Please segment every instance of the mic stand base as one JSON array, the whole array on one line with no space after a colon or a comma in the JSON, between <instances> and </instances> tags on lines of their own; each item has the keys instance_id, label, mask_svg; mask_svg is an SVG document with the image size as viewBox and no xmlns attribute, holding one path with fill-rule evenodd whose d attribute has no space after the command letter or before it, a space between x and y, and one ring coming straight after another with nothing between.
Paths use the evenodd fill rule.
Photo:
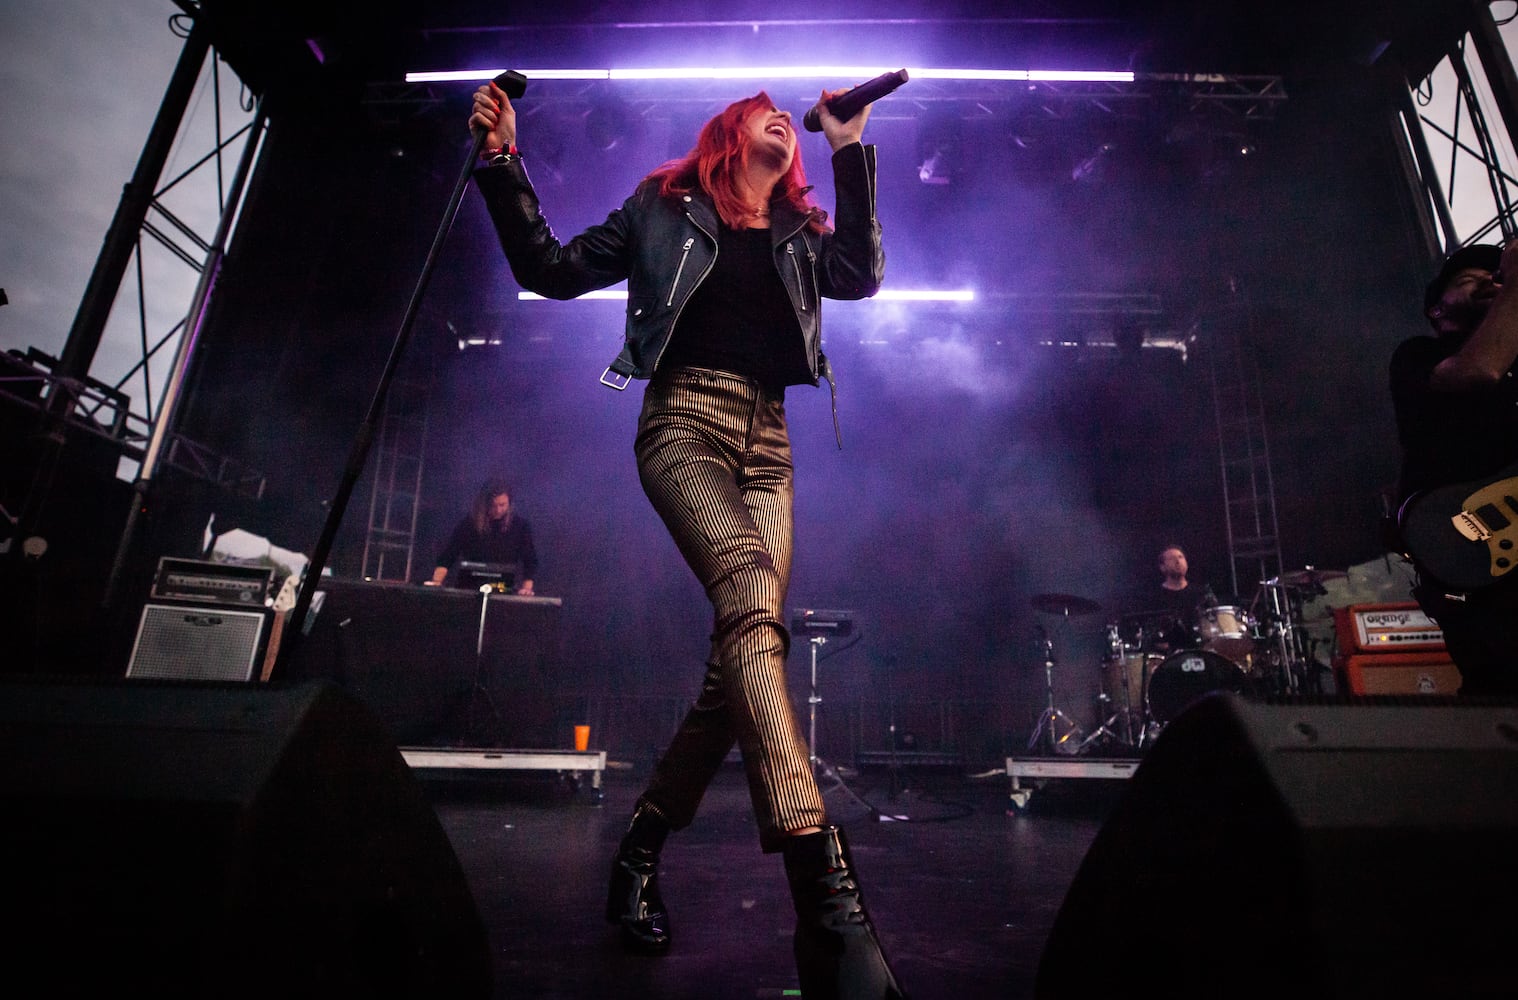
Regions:
<instances>
[{"instance_id":1,"label":"mic stand base","mask_svg":"<svg viewBox=\"0 0 1518 1000\"><path fill-rule=\"evenodd\" d=\"M878 822L900 822L909 821L909 817L905 815L884 813L852 790L838 771L824 759L813 755L811 763L818 782L819 791L823 796L835 789L840 791L855 804L867 811L870 818Z\"/></svg>"}]
</instances>

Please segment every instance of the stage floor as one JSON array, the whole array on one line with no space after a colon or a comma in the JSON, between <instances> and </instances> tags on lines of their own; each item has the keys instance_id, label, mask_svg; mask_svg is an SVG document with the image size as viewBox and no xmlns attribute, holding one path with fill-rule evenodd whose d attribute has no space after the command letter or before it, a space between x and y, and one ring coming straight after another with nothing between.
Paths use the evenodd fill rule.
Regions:
<instances>
[{"instance_id":1,"label":"stage floor","mask_svg":"<svg viewBox=\"0 0 1518 1000\"><path fill-rule=\"evenodd\" d=\"M682 1000L797 996L791 945L794 918L779 855L761 855L741 768L729 765L720 772L693 827L671 837L664 851L661 880L675 940L670 954L656 958L626 956L603 918L608 863L646 774L613 765L605 774L603 802L545 774L432 775L425 785L468 877L494 949L495 996L518 998L645 997ZM1044 940L1081 859L1125 782L1098 780L1051 781L1023 808L1009 811L1009 781L1002 771L974 778L932 769L919 773L870 768L825 791L831 817L848 832L870 909L897 974L915 1000L1029 997ZM906 821L877 821L855 795L887 815L906 816Z\"/></svg>"}]
</instances>

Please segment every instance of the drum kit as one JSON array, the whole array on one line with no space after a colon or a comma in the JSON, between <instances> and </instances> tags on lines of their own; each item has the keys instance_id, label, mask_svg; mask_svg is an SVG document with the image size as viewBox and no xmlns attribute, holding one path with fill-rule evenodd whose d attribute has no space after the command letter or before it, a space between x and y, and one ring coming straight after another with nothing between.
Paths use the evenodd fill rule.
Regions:
<instances>
[{"instance_id":1,"label":"drum kit","mask_svg":"<svg viewBox=\"0 0 1518 1000\"><path fill-rule=\"evenodd\" d=\"M1193 701L1213 691L1274 695L1307 694L1312 684L1314 662L1302 615L1303 602L1324 593L1323 582L1346 577L1344 572L1317 570L1310 566L1263 581L1249 605L1221 604L1209 599L1188 616L1167 612L1130 612L1106 623L1098 697L1100 724L1087 735L1056 706L1053 693L1054 643L1041 622L1036 628L1044 653L1046 704L1027 746L1031 750L1043 740L1050 752L1076 754L1102 744L1110 749L1143 749ZM1064 618L1095 615L1103 609L1096 601L1069 594L1039 594L1030 601L1035 611Z\"/></svg>"}]
</instances>

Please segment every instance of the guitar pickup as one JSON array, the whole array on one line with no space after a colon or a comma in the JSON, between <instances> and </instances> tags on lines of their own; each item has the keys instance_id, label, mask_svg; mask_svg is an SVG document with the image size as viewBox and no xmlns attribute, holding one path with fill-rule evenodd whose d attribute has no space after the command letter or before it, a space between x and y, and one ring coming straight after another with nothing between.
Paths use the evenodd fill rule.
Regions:
<instances>
[{"instance_id":1,"label":"guitar pickup","mask_svg":"<svg viewBox=\"0 0 1518 1000\"><path fill-rule=\"evenodd\" d=\"M1476 542L1484 542L1493 534L1479 516L1469 511L1461 510L1451 518L1451 522L1458 533L1469 541Z\"/></svg>"}]
</instances>

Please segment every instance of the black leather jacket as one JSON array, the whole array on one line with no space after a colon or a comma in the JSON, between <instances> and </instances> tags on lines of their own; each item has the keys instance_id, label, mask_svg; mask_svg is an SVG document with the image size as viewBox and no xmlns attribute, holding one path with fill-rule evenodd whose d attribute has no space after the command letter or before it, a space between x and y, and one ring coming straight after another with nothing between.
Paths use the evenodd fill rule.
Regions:
<instances>
[{"instance_id":1,"label":"black leather jacket","mask_svg":"<svg viewBox=\"0 0 1518 1000\"><path fill-rule=\"evenodd\" d=\"M628 292L624 348L602 376L603 383L624 390L632 378L649 379L658 366L681 310L715 263L719 218L710 200L700 191L676 200L660 198L654 185L644 184L602 223L561 244L543 218L537 196L519 157L505 163L482 168L474 173L516 281L525 289L553 299L569 299L627 278ZM818 233L807 227L807 216L779 203L772 210L774 262L790 297L804 340L814 386L821 376L834 383L826 358L820 349L819 298L858 299L874 295L882 282L884 263L879 226L875 216L875 147L853 143L832 154L837 201L833 232Z\"/></svg>"}]
</instances>

